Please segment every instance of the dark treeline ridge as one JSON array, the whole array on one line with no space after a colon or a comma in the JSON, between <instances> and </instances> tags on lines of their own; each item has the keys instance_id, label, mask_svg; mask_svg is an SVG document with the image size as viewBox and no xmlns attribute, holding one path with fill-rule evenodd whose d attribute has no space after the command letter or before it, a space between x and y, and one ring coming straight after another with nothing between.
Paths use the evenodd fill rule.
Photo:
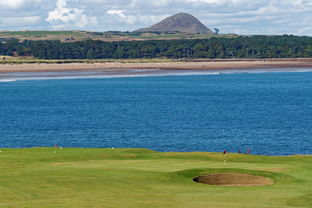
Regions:
<instances>
[{"instance_id":1,"label":"dark treeline ridge","mask_svg":"<svg viewBox=\"0 0 312 208\"><path fill-rule=\"evenodd\" d=\"M55 40L56 41L47 40L39 41L25 40L21 42L15 39L3 41L0 45L0 55L11 55L16 54L20 56L32 56L41 59L115 59L158 58L162 57L171 58L259 58L307 58L312 57L312 37L302 37L287 35L282 36L242 36L231 38L221 38L217 37L208 39L180 40L159 40L137 41L108 42L88 40L68 43Z\"/></svg>"}]
</instances>

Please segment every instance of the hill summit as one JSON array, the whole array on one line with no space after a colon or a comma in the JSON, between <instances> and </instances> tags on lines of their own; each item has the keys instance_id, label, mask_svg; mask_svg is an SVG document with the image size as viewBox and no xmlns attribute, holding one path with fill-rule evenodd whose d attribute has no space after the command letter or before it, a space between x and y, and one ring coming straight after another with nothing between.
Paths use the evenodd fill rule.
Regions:
<instances>
[{"instance_id":1,"label":"hill summit","mask_svg":"<svg viewBox=\"0 0 312 208\"><path fill-rule=\"evenodd\" d=\"M178 13L180 14L173 15L150 27L137 30L139 32L180 32L194 34L206 34L213 33L211 29L208 28L198 20L198 19L191 15L186 13Z\"/></svg>"}]
</instances>

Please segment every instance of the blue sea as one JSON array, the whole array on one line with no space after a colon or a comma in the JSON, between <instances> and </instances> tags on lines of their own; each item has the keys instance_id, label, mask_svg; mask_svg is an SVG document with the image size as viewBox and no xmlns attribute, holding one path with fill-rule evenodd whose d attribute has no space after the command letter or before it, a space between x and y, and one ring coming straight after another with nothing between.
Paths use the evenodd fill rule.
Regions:
<instances>
[{"instance_id":1,"label":"blue sea","mask_svg":"<svg viewBox=\"0 0 312 208\"><path fill-rule=\"evenodd\" d=\"M220 152L226 149L230 152L245 151L250 148L252 154L273 155L312 154L312 72L281 72L277 73L234 73L174 76L148 76L144 77L100 78L45 79L3 80L0 84L0 148L52 147L55 143L62 147L138 148L147 148L158 151L168 151L189 152L197 151Z\"/></svg>"}]
</instances>

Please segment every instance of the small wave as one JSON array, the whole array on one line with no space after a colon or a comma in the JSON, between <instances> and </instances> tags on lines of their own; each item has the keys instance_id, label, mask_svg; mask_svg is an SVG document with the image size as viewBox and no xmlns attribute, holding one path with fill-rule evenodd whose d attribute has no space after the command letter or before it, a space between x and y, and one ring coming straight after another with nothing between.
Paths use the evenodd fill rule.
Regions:
<instances>
[{"instance_id":1,"label":"small wave","mask_svg":"<svg viewBox=\"0 0 312 208\"><path fill-rule=\"evenodd\" d=\"M81 74L82 75L73 74L72 76L68 75L64 76L63 74L58 74L58 76L45 76L25 77L17 77L14 79L0 79L0 82L6 82L25 81L31 81L52 80L61 80L82 79L103 79L108 78L106 79L113 78L126 78L147 77L154 77L175 76L186 76L207 75L218 75L223 73L215 72L192 72L194 71L186 72L178 72L180 73L167 71L164 73L152 73L134 74L128 73L130 74L98 74L94 75L90 74L91 75Z\"/></svg>"},{"instance_id":2,"label":"small wave","mask_svg":"<svg viewBox=\"0 0 312 208\"><path fill-rule=\"evenodd\" d=\"M14 82L18 80L15 79L0 79L0 82Z\"/></svg>"},{"instance_id":3,"label":"small wave","mask_svg":"<svg viewBox=\"0 0 312 208\"><path fill-rule=\"evenodd\" d=\"M0 82L7 82L24 81L39 80L58 80L81 79L94 79L117 78L124 78L147 77L154 77L177 76L206 76L210 75L215 76L219 75L236 74L249 74L272 73L286 73L297 72L295 73L302 72L312 72L312 68L291 68L287 69L267 69L245 70L247 69L239 70L214 70L210 71L194 70L182 70L184 71L168 70L163 71L161 70L157 70L143 71L146 73L142 73L134 72L133 71L124 73L117 74L94 72L88 73L90 72L76 73L51 73L47 74L45 73L41 74L39 73L34 76L30 76L35 74L30 74L29 76L25 76L25 72L21 77L17 72L14 78L0 78ZM38 76L42 74L44 76ZM141 72L143 70L138 70Z\"/></svg>"}]
</instances>

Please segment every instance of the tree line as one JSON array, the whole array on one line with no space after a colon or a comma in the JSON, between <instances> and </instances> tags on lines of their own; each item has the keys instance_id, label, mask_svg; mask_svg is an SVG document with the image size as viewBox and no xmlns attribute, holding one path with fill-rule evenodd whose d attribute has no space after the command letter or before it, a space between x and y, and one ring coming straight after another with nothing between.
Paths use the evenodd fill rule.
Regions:
<instances>
[{"instance_id":1,"label":"tree line","mask_svg":"<svg viewBox=\"0 0 312 208\"><path fill-rule=\"evenodd\" d=\"M136 41L106 42L94 40L88 40L76 42L62 42L58 40L43 40L39 41L27 40L21 41L14 39L7 40L0 42L0 55L7 55L32 56L41 59L117 59L150 58L159 58L163 57L176 59L181 58L218 58L222 59L227 58L308 58L312 57L312 37L284 35L285 36L243 36L228 38L215 37L208 39L178 40L158 40Z\"/></svg>"}]
</instances>

